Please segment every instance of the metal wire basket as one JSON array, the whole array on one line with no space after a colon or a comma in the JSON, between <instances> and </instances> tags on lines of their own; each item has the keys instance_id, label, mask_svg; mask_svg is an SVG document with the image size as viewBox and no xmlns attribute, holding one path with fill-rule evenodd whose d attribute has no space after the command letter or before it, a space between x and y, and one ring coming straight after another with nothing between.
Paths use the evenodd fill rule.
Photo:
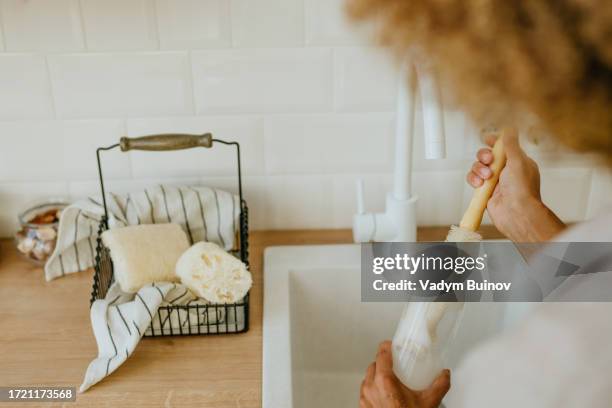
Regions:
<instances>
[{"instance_id":1,"label":"metal wire basket","mask_svg":"<svg viewBox=\"0 0 612 408\"><path fill-rule=\"evenodd\" d=\"M108 229L108 215L100 153L117 148L124 152L132 150L159 151L181 150L198 147L211 148L215 142L236 148L239 199L241 204L239 220L238 242L230 252L248 266L248 208L242 194L240 145L236 142L229 142L213 138L210 132L202 135L178 134L163 134L132 138L122 137L119 143L106 147L97 148L97 162L104 209L104 215L100 221L97 238L94 279L90 304L99 299L103 299L114 280L113 265L109 249L104 246L101 237L102 233ZM249 330L249 292L241 301L229 304L164 305L159 307L156 317L158 324L151 324L142 336L149 337L187 335L205 335L241 333ZM189 324L184 327L181 323L175 328L172 321L182 321L181 316Z\"/></svg>"}]
</instances>

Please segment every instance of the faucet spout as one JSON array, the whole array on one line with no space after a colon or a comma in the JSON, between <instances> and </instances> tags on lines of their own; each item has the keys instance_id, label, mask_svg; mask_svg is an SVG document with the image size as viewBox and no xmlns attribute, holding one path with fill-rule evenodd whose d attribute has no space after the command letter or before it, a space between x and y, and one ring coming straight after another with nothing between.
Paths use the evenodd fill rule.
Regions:
<instances>
[{"instance_id":1,"label":"faucet spout","mask_svg":"<svg viewBox=\"0 0 612 408\"><path fill-rule=\"evenodd\" d=\"M412 64L407 64L406 69L402 69L399 80L396 114L395 143L394 198L398 200L407 200L411 198L412 192L413 141L414 139L416 100L416 70Z\"/></svg>"},{"instance_id":2,"label":"faucet spout","mask_svg":"<svg viewBox=\"0 0 612 408\"><path fill-rule=\"evenodd\" d=\"M425 159L442 159L446 157L446 144L444 124L444 113L441 90L436 80L433 72L429 72L423 67L417 67L420 96L423 114L423 126L425 145Z\"/></svg>"},{"instance_id":3,"label":"faucet spout","mask_svg":"<svg viewBox=\"0 0 612 408\"><path fill-rule=\"evenodd\" d=\"M440 90L431 73L416 67L411 63L407 63L400 72L400 77L397 104L395 138L395 162L393 191L386 196L386 209L384 213L365 213L363 194L363 186L358 183L358 213L354 216L353 233L355 242L381 241L412 242L416 241L416 197L412 195L413 147L415 132L415 120L417 96L418 89L423 111L425 149L427 158L443 158L445 154L445 146L443 109Z\"/></svg>"}]
</instances>

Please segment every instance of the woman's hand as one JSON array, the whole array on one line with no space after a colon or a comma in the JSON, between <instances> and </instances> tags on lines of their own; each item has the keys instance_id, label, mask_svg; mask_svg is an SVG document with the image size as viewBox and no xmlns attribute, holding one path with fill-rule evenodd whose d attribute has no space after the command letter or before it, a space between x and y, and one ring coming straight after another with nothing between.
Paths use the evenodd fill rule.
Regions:
<instances>
[{"instance_id":1,"label":"woman's hand","mask_svg":"<svg viewBox=\"0 0 612 408\"><path fill-rule=\"evenodd\" d=\"M375 361L367 369L366 376L361 385L360 400L360 408L435 408L439 406L443 398L450 388L450 370L444 370L425 391L413 391L403 385L394 374L392 368L391 341L386 341L380 344Z\"/></svg>"},{"instance_id":2,"label":"woman's hand","mask_svg":"<svg viewBox=\"0 0 612 408\"><path fill-rule=\"evenodd\" d=\"M507 159L507 163L500 175L499 181L487 206L488 212L497 229L511 240L519 243L548 241L562 231L565 227L562 221L542 202L540 192L540 176L538 167L534 160L528 157L521 148L517 137L505 135L503 141ZM488 166L493 162L493 155L490 148L483 148L478 151L476 160L467 176L468 183L475 188L481 186L485 180L492 176L492 171ZM496 139L492 136L488 136L485 142L492 147Z\"/></svg>"}]
</instances>

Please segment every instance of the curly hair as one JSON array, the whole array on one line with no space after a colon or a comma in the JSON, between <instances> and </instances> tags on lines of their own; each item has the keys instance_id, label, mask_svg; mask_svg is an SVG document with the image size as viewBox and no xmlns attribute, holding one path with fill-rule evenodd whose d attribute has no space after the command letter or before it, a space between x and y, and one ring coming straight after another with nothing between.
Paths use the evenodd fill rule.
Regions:
<instances>
[{"instance_id":1,"label":"curly hair","mask_svg":"<svg viewBox=\"0 0 612 408\"><path fill-rule=\"evenodd\" d=\"M353 19L375 21L380 42L392 48L400 58L409 53L425 58L435 70L445 89L449 89L455 101L479 124L498 123L516 123L530 116L549 133L575 150L596 152L612 164L612 1L601 0L347 0L347 12Z\"/></svg>"}]
</instances>

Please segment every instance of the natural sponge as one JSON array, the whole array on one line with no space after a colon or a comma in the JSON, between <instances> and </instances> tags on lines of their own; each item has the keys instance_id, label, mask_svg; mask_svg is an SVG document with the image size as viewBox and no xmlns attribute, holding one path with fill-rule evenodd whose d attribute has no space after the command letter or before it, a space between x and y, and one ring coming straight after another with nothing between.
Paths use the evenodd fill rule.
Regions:
<instances>
[{"instance_id":1,"label":"natural sponge","mask_svg":"<svg viewBox=\"0 0 612 408\"><path fill-rule=\"evenodd\" d=\"M176 273L180 278L182 283L200 297L214 303L235 303L244 297L252 285L252 278L244 263L215 244L208 242L198 242L181 255L176 265Z\"/></svg>"},{"instance_id":2,"label":"natural sponge","mask_svg":"<svg viewBox=\"0 0 612 408\"><path fill-rule=\"evenodd\" d=\"M114 276L123 292L135 293L144 286L153 282L177 282L178 278L175 273L175 265L182 253L189 248L189 242L185 233L178 224L154 224L129 226L108 230L102 234L103 243L109 250L113 262Z\"/></svg>"}]
</instances>

